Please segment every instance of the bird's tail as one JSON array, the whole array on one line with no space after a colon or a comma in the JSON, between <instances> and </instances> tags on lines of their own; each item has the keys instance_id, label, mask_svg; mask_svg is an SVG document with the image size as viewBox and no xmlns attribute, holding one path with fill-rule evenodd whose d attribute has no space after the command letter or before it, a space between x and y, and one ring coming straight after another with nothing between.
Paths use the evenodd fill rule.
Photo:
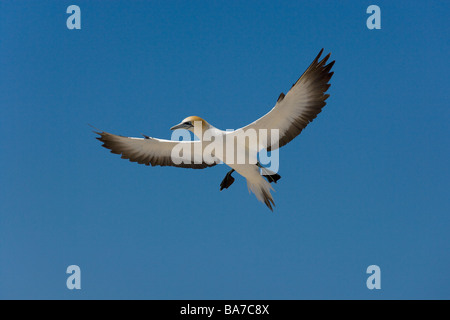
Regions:
<instances>
[{"instance_id":1,"label":"bird's tail","mask_svg":"<svg viewBox=\"0 0 450 320\"><path fill-rule=\"evenodd\" d=\"M265 203L268 208L273 211L273 209L272 205L275 206L275 204L270 191L274 190L268 182L260 175L259 175L255 177L252 177L252 179L247 178L247 184L249 191L253 192L259 201Z\"/></svg>"}]
</instances>

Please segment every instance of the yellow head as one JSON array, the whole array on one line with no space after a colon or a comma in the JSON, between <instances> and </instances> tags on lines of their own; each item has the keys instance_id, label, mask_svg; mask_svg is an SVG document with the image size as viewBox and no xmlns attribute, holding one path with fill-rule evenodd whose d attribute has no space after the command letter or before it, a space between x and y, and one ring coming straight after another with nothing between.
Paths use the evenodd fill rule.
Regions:
<instances>
[{"instance_id":1,"label":"yellow head","mask_svg":"<svg viewBox=\"0 0 450 320\"><path fill-rule=\"evenodd\" d=\"M172 127L171 130L182 129L186 129L194 133L195 134L197 130L202 130L199 132L204 133L207 129L211 128L211 126L208 122L201 118L197 116L190 116L186 118L181 122L181 123Z\"/></svg>"}]
</instances>

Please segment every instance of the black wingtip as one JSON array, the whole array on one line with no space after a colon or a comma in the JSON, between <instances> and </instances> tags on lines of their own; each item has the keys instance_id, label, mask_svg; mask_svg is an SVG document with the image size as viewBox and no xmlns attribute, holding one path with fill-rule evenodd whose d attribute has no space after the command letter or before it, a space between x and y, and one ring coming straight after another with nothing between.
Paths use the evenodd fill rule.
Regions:
<instances>
[{"instance_id":1,"label":"black wingtip","mask_svg":"<svg viewBox=\"0 0 450 320\"><path fill-rule=\"evenodd\" d=\"M329 72L334 65L335 64L335 60L333 60L333 61L329 63L326 67L325 71L328 72Z\"/></svg>"},{"instance_id":2,"label":"black wingtip","mask_svg":"<svg viewBox=\"0 0 450 320\"><path fill-rule=\"evenodd\" d=\"M264 202L267 207L273 212L273 208L272 205L275 206L275 204L273 200L270 195L270 191L268 194L263 188L262 191L264 199Z\"/></svg>"},{"instance_id":3,"label":"black wingtip","mask_svg":"<svg viewBox=\"0 0 450 320\"><path fill-rule=\"evenodd\" d=\"M317 63L324 50L324 48L322 48L314 60L312 64L313 64Z\"/></svg>"},{"instance_id":4,"label":"black wingtip","mask_svg":"<svg viewBox=\"0 0 450 320\"><path fill-rule=\"evenodd\" d=\"M101 135L103 134L103 131L88 123L87 125L94 129L92 132L96 134ZM96 129L97 131L95 131ZM98 139L97 137L96 139Z\"/></svg>"},{"instance_id":5,"label":"black wingtip","mask_svg":"<svg viewBox=\"0 0 450 320\"><path fill-rule=\"evenodd\" d=\"M87 125L96 130L100 131L101 133L101 130L94 126L88 123L87 124Z\"/></svg>"}]
</instances>

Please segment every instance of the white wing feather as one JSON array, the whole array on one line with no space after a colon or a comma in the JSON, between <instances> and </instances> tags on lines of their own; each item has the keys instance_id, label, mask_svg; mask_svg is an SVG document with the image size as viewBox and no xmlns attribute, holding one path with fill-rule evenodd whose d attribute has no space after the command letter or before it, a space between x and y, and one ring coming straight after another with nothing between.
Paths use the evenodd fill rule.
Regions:
<instances>
[{"instance_id":1,"label":"white wing feather","mask_svg":"<svg viewBox=\"0 0 450 320\"><path fill-rule=\"evenodd\" d=\"M111 150L111 153L120 154L123 159L128 159L132 162L136 162L142 164L156 166L170 166L186 168L201 169L208 167L213 166L219 162L216 158L214 163L207 163L203 161L200 163L196 163L196 159L202 159L202 153L206 143L201 144L200 141L176 141L152 138L151 137L141 138L126 137L112 134L107 132L94 132L100 135L97 139L103 142L103 147ZM191 151L184 153L176 152L172 155L172 149L181 145L184 150Z\"/></svg>"}]
</instances>

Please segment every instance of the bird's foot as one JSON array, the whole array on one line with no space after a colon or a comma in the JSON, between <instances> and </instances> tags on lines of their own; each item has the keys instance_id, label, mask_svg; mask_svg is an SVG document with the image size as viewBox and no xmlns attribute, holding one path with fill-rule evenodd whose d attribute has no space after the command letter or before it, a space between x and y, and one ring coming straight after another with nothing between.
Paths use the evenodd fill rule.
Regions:
<instances>
[{"instance_id":1,"label":"bird's foot","mask_svg":"<svg viewBox=\"0 0 450 320\"><path fill-rule=\"evenodd\" d=\"M277 181L282 177L278 174L274 173L275 174L266 175L262 175L271 183L277 183Z\"/></svg>"},{"instance_id":2,"label":"bird's foot","mask_svg":"<svg viewBox=\"0 0 450 320\"><path fill-rule=\"evenodd\" d=\"M235 180L232 176L231 174L236 170L233 169L227 173L225 177L222 181L220 185L220 191L222 191L225 187L225 189L232 185Z\"/></svg>"},{"instance_id":3,"label":"bird's foot","mask_svg":"<svg viewBox=\"0 0 450 320\"><path fill-rule=\"evenodd\" d=\"M262 174L269 182L270 183L277 183L277 182L281 177L280 175L267 169L264 167L258 162L257 161L257 165L261 170Z\"/></svg>"}]
</instances>

